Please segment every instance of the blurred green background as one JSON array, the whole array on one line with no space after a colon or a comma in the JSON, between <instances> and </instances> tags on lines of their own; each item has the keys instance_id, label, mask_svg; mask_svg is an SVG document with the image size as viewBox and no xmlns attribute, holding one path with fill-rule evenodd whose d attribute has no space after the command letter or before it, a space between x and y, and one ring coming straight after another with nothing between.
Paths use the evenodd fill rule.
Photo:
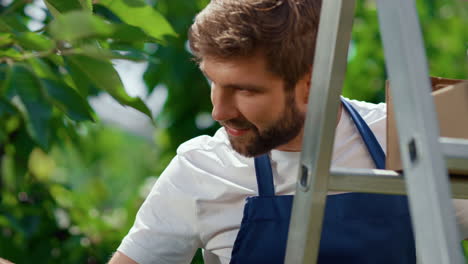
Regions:
<instances>
[{"instance_id":1,"label":"blurred green background","mask_svg":"<svg viewBox=\"0 0 468 264\"><path fill-rule=\"evenodd\" d=\"M209 1L205 0L127 0L139 8L136 12L156 14L143 8L150 7L167 20L172 28L161 29L165 24L160 20L154 25L125 16L122 8L104 1L77 0L73 1L48 1L49 10L41 17L31 11L34 5L46 10L38 1L18 0L0 0L0 256L18 263L105 263L133 224L135 215L145 196L173 156L179 144L198 135L214 133L218 127L210 118L209 87L188 52L186 32L194 17ZM431 75L451 78L468 79L468 58L467 1L418 0L417 4L424 36ZM379 35L375 1L358 0L344 91L346 97L380 103L385 100L384 84L386 79L383 53ZM146 95L164 98L162 108L155 112L128 98L123 89L116 91L109 89L115 80L100 80L97 75L116 75L106 64L109 59L123 59L145 62L143 80ZM85 101L75 105L74 100L90 98L104 92L110 94L118 101L152 117L154 121L141 133L116 122L108 122L91 108ZM52 27L53 17L83 8L87 12L69 16ZM23 91L16 87L36 87L36 82L45 83L41 86L46 92ZM89 17L91 13L116 26L110 29ZM70 87L68 95L57 94L53 88L60 85ZM192 263L203 263L199 250ZM86 71L87 66L98 65L93 72ZM56 80L55 87L44 80ZM26 79L30 82L16 83L18 79ZM76 23L77 19L86 19L86 23ZM105 67L109 72L100 72Z\"/></svg>"}]
</instances>

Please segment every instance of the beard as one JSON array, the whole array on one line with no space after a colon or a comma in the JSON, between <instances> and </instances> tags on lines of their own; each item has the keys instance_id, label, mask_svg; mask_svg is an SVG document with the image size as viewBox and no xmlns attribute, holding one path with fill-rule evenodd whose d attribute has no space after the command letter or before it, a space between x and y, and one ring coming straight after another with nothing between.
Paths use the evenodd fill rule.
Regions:
<instances>
[{"instance_id":1,"label":"beard","mask_svg":"<svg viewBox=\"0 0 468 264\"><path fill-rule=\"evenodd\" d=\"M300 132L304 124L305 118L305 113L300 112L295 103L294 93L286 93L286 100L285 109L280 117L269 126L261 130L244 118L237 118L222 122L221 125L226 125L240 129L250 129L250 133L243 137L234 137L228 134L229 140L234 150L244 156L249 157L255 157L266 153L277 147L287 143L296 137Z\"/></svg>"}]
</instances>

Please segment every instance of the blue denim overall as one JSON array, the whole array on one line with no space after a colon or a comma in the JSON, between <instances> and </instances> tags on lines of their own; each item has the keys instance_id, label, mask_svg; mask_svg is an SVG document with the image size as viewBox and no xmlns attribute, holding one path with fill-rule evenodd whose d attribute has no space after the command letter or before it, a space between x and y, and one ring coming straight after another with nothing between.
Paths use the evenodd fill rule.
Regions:
<instances>
[{"instance_id":1,"label":"blue denim overall","mask_svg":"<svg viewBox=\"0 0 468 264\"><path fill-rule=\"evenodd\" d=\"M355 264L416 264L416 256L414 240L409 211L407 197L399 195L367 194L363 193L347 193L327 196L318 260L320 264L338 263ZM231 264L279 264L284 262L285 251L293 199L293 195L275 196L272 171L269 158L266 154L255 159L255 165L259 196L247 198L240 230L233 247ZM377 168L383 169L385 165L385 155L374 135L357 111L347 102L342 99L342 104L353 120Z\"/></svg>"}]
</instances>

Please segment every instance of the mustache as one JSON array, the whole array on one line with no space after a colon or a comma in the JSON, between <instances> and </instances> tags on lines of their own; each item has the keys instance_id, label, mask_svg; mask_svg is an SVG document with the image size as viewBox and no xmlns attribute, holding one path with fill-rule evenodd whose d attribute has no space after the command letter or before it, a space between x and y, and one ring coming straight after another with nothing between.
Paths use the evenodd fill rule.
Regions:
<instances>
[{"instance_id":1,"label":"mustache","mask_svg":"<svg viewBox=\"0 0 468 264\"><path fill-rule=\"evenodd\" d=\"M245 119L241 119L240 118L236 119L233 119L225 121L220 121L219 124L223 126L227 126L236 129L246 129L255 128L255 126L251 123Z\"/></svg>"}]
</instances>

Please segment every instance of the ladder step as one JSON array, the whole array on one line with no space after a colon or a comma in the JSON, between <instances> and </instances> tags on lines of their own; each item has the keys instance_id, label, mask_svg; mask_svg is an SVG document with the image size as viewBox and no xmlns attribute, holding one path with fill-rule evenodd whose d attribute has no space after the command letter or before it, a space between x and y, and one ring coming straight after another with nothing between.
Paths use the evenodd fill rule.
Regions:
<instances>
[{"instance_id":1,"label":"ladder step","mask_svg":"<svg viewBox=\"0 0 468 264\"><path fill-rule=\"evenodd\" d=\"M404 176L400 173L390 170L343 168L332 168L330 177L329 178L328 188L330 191L345 192L381 193L386 194L406 194L406 189L404 180ZM458 177L451 177L450 182L451 182L452 198L468 199L468 176L460 176Z\"/></svg>"},{"instance_id":2,"label":"ladder step","mask_svg":"<svg viewBox=\"0 0 468 264\"><path fill-rule=\"evenodd\" d=\"M460 139L441 137L439 141L442 146L442 152L447 162L447 166L450 170L457 171L463 171L468 172L468 139Z\"/></svg>"}]
</instances>

